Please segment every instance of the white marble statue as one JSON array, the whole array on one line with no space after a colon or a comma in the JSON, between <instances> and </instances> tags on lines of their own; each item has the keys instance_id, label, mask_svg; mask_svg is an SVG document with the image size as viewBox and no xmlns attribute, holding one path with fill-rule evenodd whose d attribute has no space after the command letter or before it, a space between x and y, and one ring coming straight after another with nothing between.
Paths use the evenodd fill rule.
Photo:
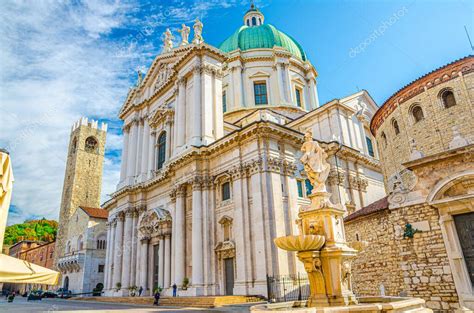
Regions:
<instances>
[{"instance_id":1,"label":"white marble statue","mask_svg":"<svg viewBox=\"0 0 474 313\"><path fill-rule=\"evenodd\" d=\"M187 45L189 42L188 40L190 32L190 27L189 27L184 24L182 24L182 29L177 31L181 34L182 41L181 39L181 46Z\"/></svg>"},{"instance_id":2,"label":"white marble statue","mask_svg":"<svg viewBox=\"0 0 474 313\"><path fill-rule=\"evenodd\" d=\"M312 193L323 192L327 192L325 183L328 177L330 169L330 165L327 161L327 154L324 150L318 143L319 142L313 140L312 131L308 130L305 135L305 141L301 148L303 155L300 160L303 164L307 175L310 181L314 188Z\"/></svg>"},{"instance_id":3,"label":"white marble statue","mask_svg":"<svg viewBox=\"0 0 474 313\"><path fill-rule=\"evenodd\" d=\"M193 44L199 44L203 42L204 42L202 35L203 24L202 23L197 17L193 26L194 32Z\"/></svg>"},{"instance_id":4,"label":"white marble statue","mask_svg":"<svg viewBox=\"0 0 474 313\"><path fill-rule=\"evenodd\" d=\"M173 47L173 41L174 37L171 32L169 28L165 30L163 42L164 44L163 52L165 53L171 51L171 50Z\"/></svg>"}]
</instances>

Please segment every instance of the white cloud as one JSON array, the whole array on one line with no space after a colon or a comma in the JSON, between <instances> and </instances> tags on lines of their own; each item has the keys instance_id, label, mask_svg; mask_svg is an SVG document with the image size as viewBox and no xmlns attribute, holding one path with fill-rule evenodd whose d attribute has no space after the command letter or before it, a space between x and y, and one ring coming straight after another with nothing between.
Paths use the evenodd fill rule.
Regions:
<instances>
[{"instance_id":1,"label":"white cloud","mask_svg":"<svg viewBox=\"0 0 474 313\"><path fill-rule=\"evenodd\" d=\"M175 27L184 22L190 22L197 16L204 17L209 9L216 7L226 7L232 5L233 1L222 2L214 1L209 2L197 1L190 5L186 2L174 1L174 8L151 4L144 5L132 2L87 0L82 2L54 1L3 1L0 13L0 138L0 146L10 149L15 178L12 203L15 207L15 213L10 215L9 225L33 216L43 216L54 219L58 217L69 137L71 125L82 116L111 120L115 125L117 113L130 85L130 77L135 77L134 71L150 61L159 50L151 38L164 31L164 26ZM120 134L111 130L108 135L107 149L114 151L105 159L102 191L103 199L114 190L119 178L121 139ZM111 35L117 28L123 32L118 39ZM139 12L145 8L151 12Z\"/></svg>"}]
</instances>

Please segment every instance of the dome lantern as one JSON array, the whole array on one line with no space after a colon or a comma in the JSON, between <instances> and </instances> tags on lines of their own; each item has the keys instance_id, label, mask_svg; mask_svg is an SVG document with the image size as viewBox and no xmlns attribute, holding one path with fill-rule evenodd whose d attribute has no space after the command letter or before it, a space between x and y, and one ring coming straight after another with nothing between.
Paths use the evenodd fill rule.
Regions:
<instances>
[{"instance_id":1,"label":"dome lantern","mask_svg":"<svg viewBox=\"0 0 474 313\"><path fill-rule=\"evenodd\" d=\"M248 27L261 26L264 22L264 16L260 11L260 10L256 8L253 2L252 1L250 8L246 13L244 16L244 24Z\"/></svg>"}]
</instances>

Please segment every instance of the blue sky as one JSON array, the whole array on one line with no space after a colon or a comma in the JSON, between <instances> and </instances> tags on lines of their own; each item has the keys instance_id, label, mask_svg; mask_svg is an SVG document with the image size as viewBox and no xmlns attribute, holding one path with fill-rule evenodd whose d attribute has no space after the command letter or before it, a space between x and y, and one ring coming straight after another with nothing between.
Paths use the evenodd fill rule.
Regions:
<instances>
[{"instance_id":1,"label":"blue sky","mask_svg":"<svg viewBox=\"0 0 474 313\"><path fill-rule=\"evenodd\" d=\"M119 176L121 146L121 123L116 116L130 85L136 81L136 70L145 71L161 49L161 36L166 27L170 27L179 41L176 30L183 22L191 26L197 16L204 22L204 38L207 43L218 46L242 24L242 17L249 6L249 2L232 0L190 1L118 1L76 0L72 1L2 1L0 15L0 146L10 149L14 168L15 182L9 225L33 217L57 218L60 201L70 127L82 115L106 121L109 125L103 183L103 200L114 190ZM472 1L300 1L255 1L265 15L266 21L295 38L303 47L318 72L318 90L321 103L348 95L360 89L367 89L379 105L393 93L416 78L440 66L472 53L464 28L464 24L474 38L473 19L474 5Z\"/></svg>"}]
</instances>

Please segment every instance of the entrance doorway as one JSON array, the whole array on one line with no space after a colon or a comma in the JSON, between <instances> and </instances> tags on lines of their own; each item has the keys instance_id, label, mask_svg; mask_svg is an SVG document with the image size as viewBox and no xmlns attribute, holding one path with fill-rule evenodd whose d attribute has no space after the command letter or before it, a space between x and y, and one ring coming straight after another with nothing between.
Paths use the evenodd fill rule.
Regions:
<instances>
[{"instance_id":1,"label":"entrance doorway","mask_svg":"<svg viewBox=\"0 0 474 313\"><path fill-rule=\"evenodd\" d=\"M467 213L465 214L455 215L454 220L459 240L463 253L465 262L467 267L471 282L471 283L474 288L474 213Z\"/></svg>"},{"instance_id":2,"label":"entrance doorway","mask_svg":"<svg viewBox=\"0 0 474 313\"><path fill-rule=\"evenodd\" d=\"M66 291L69 290L69 278L67 275L64 280L63 289L64 290Z\"/></svg>"},{"instance_id":3,"label":"entrance doorway","mask_svg":"<svg viewBox=\"0 0 474 313\"><path fill-rule=\"evenodd\" d=\"M226 258L228 259L224 259L225 289L225 294L228 295L233 295L234 281L234 258Z\"/></svg>"}]
</instances>

